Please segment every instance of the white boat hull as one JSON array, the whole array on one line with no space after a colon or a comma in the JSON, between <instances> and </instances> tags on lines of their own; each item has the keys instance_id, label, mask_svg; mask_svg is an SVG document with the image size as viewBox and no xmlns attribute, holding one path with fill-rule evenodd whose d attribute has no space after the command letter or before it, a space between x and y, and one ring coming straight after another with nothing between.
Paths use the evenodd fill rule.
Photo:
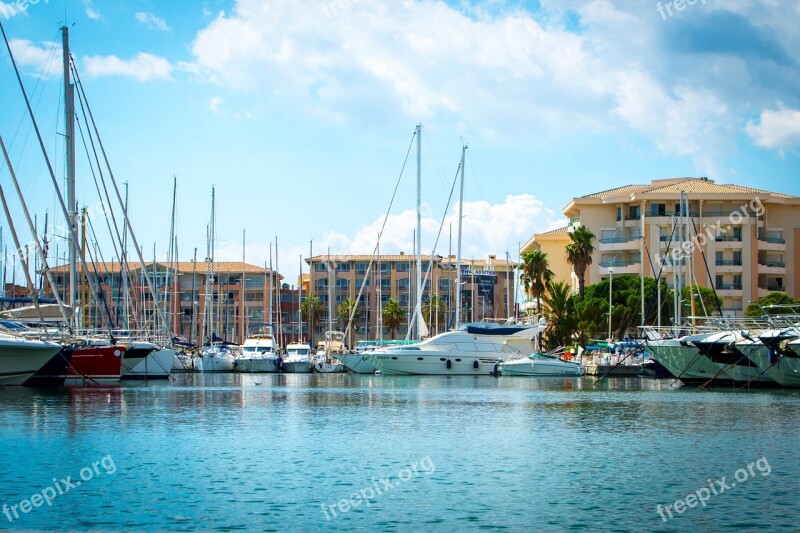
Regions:
<instances>
[{"instance_id":1,"label":"white boat hull","mask_svg":"<svg viewBox=\"0 0 800 533\"><path fill-rule=\"evenodd\" d=\"M225 355L204 355L196 359L196 370L205 373L225 373L234 372L236 365L236 360L233 356Z\"/></svg>"},{"instance_id":2,"label":"white boat hull","mask_svg":"<svg viewBox=\"0 0 800 533\"><path fill-rule=\"evenodd\" d=\"M0 341L0 385L21 385L34 374L63 348L57 344L35 340L19 339L11 337L2 337Z\"/></svg>"},{"instance_id":3,"label":"white boat hull","mask_svg":"<svg viewBox=\"0 0 800 533\"><path fill-rule=\"evenodd\" d=\"M559 360L533 360L528 358L503 362L500 366L500 372L502 376L582 376L585 372L583 366L577 363L573 363Z\"/></svg>"},{"instance_id":4,"label":"white boat hull","mask_svg":"<svg viewBox=\"0 0 800 533\"><path fill-rule=\"evenodd\" d=\"M359 353L355 354L346 354L339 357L346 369L354 373L361 374L373 374L376 369L372 362L369 359L368 355L363 353Z\"/></svg>"},{"instance_id":5,"label":"white boat hull","mask_svg":"<svg viewBox=\"0 0 800 533\"><path fill-rule=\"evenodd\" d=\"M237 365L236 369L240 372L247 373L274 373L278 371L280 364L280 357L262 357L244 358L240 357L237 361Z\"/></svg>"},{"instance_id":6,"label":"white boat hull","mask_svg":"<svg viewBox=\"0 0 800 533\"><path fill-rule=\"evenodd\" d=\"M382 374L389 375L482 375L491 376L499 370L499 364L502 360L496 357L487 357L465 354L452 355L437 351L426 352L422 351L417 351L410 355L395 353L380 353L376 351L369 355L369 359Z\"/></svg>"},{"instance_id":7,"label":"white boat hull","mask_svg":"<svg viewBox=\"0 0 800 533\"><path fill-rule=\"evenodd\" d=\"M166 348L152 352L141 362L129 371L124 371L121 377L124 379L166 379L170 375L176 354L175 350Z\"/></svg>"},{"instance_id":8,"label":"white boat hull","mask_svg":"<svg viewBox=\"0 0 800 533\"><path fill-rule=\"evenodd\" d=\"M284 360L282 367L282 371L285 373L313 373L312 361L308 359L304 359L302 360Z\"/></svg>"},{"instance_id":9,"label":"white boat hull","mask_svg":"<svg viewBox=\"0 0 800 533\"><path fill-rule=\"evenodd\" d=\"M194 372L196 369L196 356L177 351L175 351L172 364L172 372Z\"/></svg>"}]
</instances>

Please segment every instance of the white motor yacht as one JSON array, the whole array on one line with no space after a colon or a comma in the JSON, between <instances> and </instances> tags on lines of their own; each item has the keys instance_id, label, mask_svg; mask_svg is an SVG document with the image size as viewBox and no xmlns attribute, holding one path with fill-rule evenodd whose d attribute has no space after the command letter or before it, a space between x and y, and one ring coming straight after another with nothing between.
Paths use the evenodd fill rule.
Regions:
<instances>
[{"instance_id":1,"label":"white motor yacht","mask_svg":"<svg viewBox=\"0 0 800 533\"><path fill-rule=\"evenodd\" d=\"M501 375L508 376L581 376L584 372L583 366L577 362L567 361L554 356L540 353L535 353L524 358L509 360L500 363L499 371Z\"/></svg>"},{"instance_id":2,"label":"white motor yacht","mask_svg":"<svg viewBox=\"0 0 800 533\"><path fill-rule=\"evenodd\" d=\"M393 375L494 375L499 369L499 364L508 359L522 357L535 351L534 342L537 335L544 330L544 325L501 325L490 323L469 323L461 326L456 330L440 334L419 343L378 349L367 356L382 374Z\"/></svg>"},{"instance_id":3,"label":"white motor yacht","mask_svg":"<svg viewBox=\"0 0 800 533\"><path fill-rule=\"evenodd\" d=\"M242 352L238 359L237 369L241 372L260 373L273 373L279 371L281 364L281 358L278 352L278 346L275 340L272 325L258 325L258 330L251 333L242 346Z\"/></svg>"},{"instance_id":4,"label":"white motor yacht","mask_svg":"<svg viewBox=\"0 0 800 533\"><path fill-rule=\"evenodd\" d=\"M283 362L282 367L283 373L311 373L313 362L310 353L310 346L306 343L289 343L286 348L286 353Z\"/></svg>"},{"instance_id":5,"label":"white motor yacht","mask_svg":"<svg viewBox=\"0 0 800 533\"><path fill-rule=\"evenodd\" d=\"M0 332L0 385L20 385L33 375L62 349L61 345L53 343L30 339L25 339Z\"/></svg>"}]
</instances>

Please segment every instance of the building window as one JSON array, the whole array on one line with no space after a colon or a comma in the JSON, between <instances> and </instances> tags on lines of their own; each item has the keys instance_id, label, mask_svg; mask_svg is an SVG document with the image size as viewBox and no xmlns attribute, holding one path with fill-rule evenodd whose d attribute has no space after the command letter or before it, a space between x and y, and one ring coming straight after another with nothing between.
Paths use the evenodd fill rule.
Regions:
<instances>
[{"instance_id":1,"label":"building window","mask_svg":"<svg viewBox=\"0 0 800 533\"><path fill-rule=\"evenodd\" d=\"M350 264L348 263L338 263L336 266L336 270L340 272L349 272L350 270Z\"/></svg>"},{"instance_id":2,"label":"building window","mask_svg":"<svg viewBox=\"0 0 800 533\"><path fill-rule=\"evenodd\" d=\"M640 218L640 206L636 205L634 206L629 206L629 213L628 220L639 220Z\"/></svg>"},{"instance_id":3,"label":"building window","mask_svg":"<svg viewBox=\"0 0 800 533\"><path fill-rule=\"evenodd\" d=\"M651 216L666 216L666 205L662 203L652 203L651 206Z\"/></svg>"},{"instance_id":4,"label":"building window","mask_svg":"<svg viewBox=\"0 0 800 533\"><path fill-rule=\"evenodd\" d=\"M397 272L408 272L409 270L409 263L407 262L397 262L395 268Z\"/></svg>"}]
</instances>

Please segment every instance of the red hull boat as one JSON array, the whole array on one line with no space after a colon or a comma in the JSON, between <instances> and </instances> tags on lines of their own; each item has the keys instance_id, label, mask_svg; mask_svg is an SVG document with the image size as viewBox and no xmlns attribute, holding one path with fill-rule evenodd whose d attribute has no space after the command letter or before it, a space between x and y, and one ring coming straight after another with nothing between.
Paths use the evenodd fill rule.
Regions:
<instances>
[{"instance_id":1,"label":"red hull boat","mask_svg":"<svg viewBox=\"0 0 800 533\"><path fill-rule=\"evenodd\" d=\"M120 381L122 358L126 347L113 345L111 346L86 346L76 347L73 352L69 369L66 380L67 384L90 382L106 383Z\"/></svg>"}]
</instances>

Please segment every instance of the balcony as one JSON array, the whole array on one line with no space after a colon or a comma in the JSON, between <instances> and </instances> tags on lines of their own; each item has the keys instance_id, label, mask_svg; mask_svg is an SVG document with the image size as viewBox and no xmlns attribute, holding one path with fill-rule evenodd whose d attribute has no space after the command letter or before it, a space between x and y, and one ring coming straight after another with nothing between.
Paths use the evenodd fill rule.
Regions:
<instances>
[{"instance_id":1,"label":"balcony","mask_svg":"<svg viewBox=\"0 0 800 533\"><path fill-rule=\"evenodd\" d=\"M641 269L641 265L640 261L623 261L619 260L617 261L605 261L600 263L600 275L608 275L613 272L614 275L627 274L639 274Z\"/></svg>"},{"instance_id":2,"label":"balcony","mask_svg":"<svg viewBox=\"0 0 800 533\"><path fill-rule=\"evenodd\" d=\"M727 297L734 298L741 298L743 294L742 291L742 285L734 283L735 284L726 284L718 284L715 286L718 297L723 298Z\"/></svg>"},{"instance_id":3,"label":"balcony","mask_svg":"<svg viewBox=\"0 0 800 533\"><path fill-rule=\"evenodd\" d=\"M599 239L599 251L603 252L608 251L639 250L641 238L639 237L616 237L612 238Z\"/></svg>"},{"instance_id":4,"label":"balcony","mask_svg":"<svg viewBox=\"0 0 800 533\"><path fill-rule=\"evenodd\" d=\"M728 235L717 235L715 238L716 248L733 249L741 249L743 245L742 241L740 236Z\"/></svg>"},{"instance_id":5,"label":"balcony","mask_svg":"<svg viewBox=\"0 0 800 533\"><path fill-rule=\"evenodd\" d=\"M737 273L742 272L742 260L724 259L722 260L717 260L715 264L715 269L717 273L731 273L735 272Z\"/></svg>"},{"instance_id":6,"label":"balcony","mask_svg":"<svg viewBox=\"0 0 800 533\"><path fill-rule=\"evenodd\" d=\"M758 242L758 249L761 250L782 251L786 250L785 240L780 237L759 237Z\"/></svg>"},{"instance_id":7,"label":"balcony","mask_svg":"<svg viewBox=\"0 0 800 533\"><path fill-rule=\"evenodd\" d=\"M758 297L761 298L768 295L771 292L785 292L785 286L769 283L765 286L758 286Z\"/></svg>"},{"instance_id":8,"label":"balcony","mask_svg":"<svg viewBox=\"0 0 800 533\"><path fill-rule=\"evenodd\" d=\"M784 262L772 261L765 261L759 260L758 265L758 274L776 274L781 275L786 273L786 268Z\"/></svg>"}]
</instances>

